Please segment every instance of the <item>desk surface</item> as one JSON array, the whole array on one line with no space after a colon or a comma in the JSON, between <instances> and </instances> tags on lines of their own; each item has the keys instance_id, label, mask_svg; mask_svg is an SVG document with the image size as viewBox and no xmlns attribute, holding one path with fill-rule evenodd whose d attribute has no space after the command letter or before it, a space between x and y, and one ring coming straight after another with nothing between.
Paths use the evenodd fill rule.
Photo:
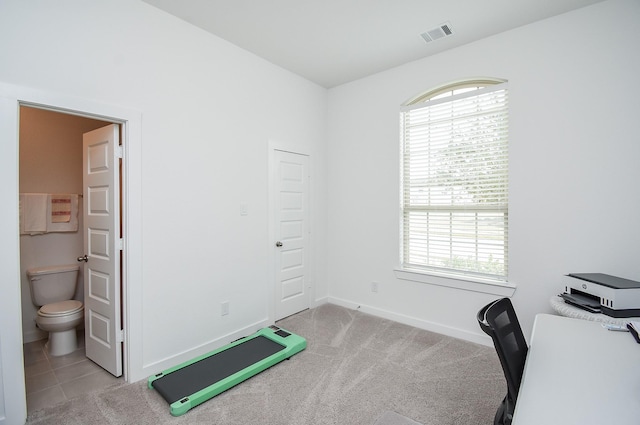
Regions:
<instances>
[{"instance_id":1,"label":"desk surface","mask_svg":"<svg viewBox=\"0 0 640 425\"><path fill-rule=\"evenodd\" d=\"M608 424L623 425L640 425L640 346L628 332L607 331L599 323L552 315L541 314L536 316L522 381L515 410L513 425L551 425L555 424L598 425Z\"/></svg>"}]
</instances>

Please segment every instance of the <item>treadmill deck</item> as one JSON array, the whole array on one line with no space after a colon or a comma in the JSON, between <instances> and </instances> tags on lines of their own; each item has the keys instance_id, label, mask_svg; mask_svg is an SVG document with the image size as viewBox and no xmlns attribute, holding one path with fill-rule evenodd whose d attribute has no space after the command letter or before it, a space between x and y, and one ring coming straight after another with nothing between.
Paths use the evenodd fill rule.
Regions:
<instances>
[{"instance_id":1,"label":"treadmill deck","mask_svg":"<svg viewBox=\"0 0 640 425\"><path fill-rule=\"evenodd\" d=\"M157 390L170 405L171 415L178 416L185 412L251 377L305 349L306 339L274 326L260 330L254 334L238 340L218 349L166 370L148 378L148 387Z\"/></svg>"}]
</instances>

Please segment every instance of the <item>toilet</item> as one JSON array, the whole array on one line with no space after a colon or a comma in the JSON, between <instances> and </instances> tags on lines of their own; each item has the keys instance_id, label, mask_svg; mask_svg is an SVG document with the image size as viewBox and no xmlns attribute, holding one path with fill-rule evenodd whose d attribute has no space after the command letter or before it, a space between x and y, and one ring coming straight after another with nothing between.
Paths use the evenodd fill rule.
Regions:
<instances>
[{"instance_id":1,"label":"toilet","mask_svg":"<svg viewBox=\"0 0 640 425\"><path fill-rule=\"evenodd\" d=\"M32 301L35 305L40 307L35 320L38 328L49 333L49 339L47 343L47 350L51 356L60 356L68 354L77 349L76 327L84 321L84 307L82 302L73 299L77 284L79 269L79 265L54 266L40 267L27 270L27 275L30 286Z\"/></svg>"}]
</instances>

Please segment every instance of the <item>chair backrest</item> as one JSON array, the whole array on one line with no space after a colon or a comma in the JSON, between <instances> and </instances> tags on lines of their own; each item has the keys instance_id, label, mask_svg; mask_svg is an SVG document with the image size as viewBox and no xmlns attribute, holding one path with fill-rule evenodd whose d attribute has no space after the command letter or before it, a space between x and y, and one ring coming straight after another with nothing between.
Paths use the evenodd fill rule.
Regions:
<instances>
[{"instance_id":1,"label":"chair backrest","mask_svg":"<svg viewBox=\"0 0 640 425\"><path fill-rule=\"evenodd\" d=\"M502 298L487 305L478 312L477 319L482 330L489 335L492 339L503 369L507 383L508 391L508 396L514 404L517 398L524 368L528 347L513 306L509 298Z\"/></svg>"}]
</instances>

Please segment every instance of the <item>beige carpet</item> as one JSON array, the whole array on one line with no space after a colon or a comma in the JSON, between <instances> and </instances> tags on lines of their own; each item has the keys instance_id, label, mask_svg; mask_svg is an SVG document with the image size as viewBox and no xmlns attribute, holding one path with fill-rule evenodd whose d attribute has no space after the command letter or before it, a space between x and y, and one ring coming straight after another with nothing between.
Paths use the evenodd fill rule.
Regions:
<instances>
[{"instance_id":1,"label":"beige carpet","mask_svg":"<svg viewBox=\"0 0 640 425\"><path fill-rule=\"evenodd\" d=\"M387 411L376 421L374 425L422 425L417 422L391 411Z\"/></svg>"},{"instance_id":2,"label":"beige carpet","mask_svg":"<svg viewBox=\"0 0 640 425\"><path fill-rule=\"evenodd\" d=\"M447 337L333 305L324 305L279 321L278 326L307 338L308 346L306 350L178 417L171 417L168 405L156 391L148 389L144 381L85 395L61 404L33 412L29 416L27 424L76 424L81 425L104 424L254 424L293 425L297 424L430 425L483 425L492 423L496 408L506 392L506 385L495 351L491 348Z\"/></svg>"}]
</instances>

